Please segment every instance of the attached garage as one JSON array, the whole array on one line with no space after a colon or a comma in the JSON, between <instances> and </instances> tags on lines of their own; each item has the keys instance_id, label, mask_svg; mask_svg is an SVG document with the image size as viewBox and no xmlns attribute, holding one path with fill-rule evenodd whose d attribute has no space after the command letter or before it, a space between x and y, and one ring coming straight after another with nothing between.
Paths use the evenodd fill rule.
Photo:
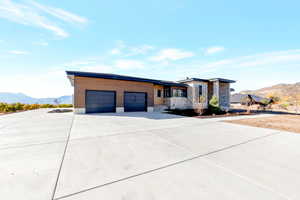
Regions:
<instances>
[{"instance_id":1,"label":"attached garage","mask_svg":"<svg viewBox=\"0 0 300 200\"><path fill-rule=\"evenodd\" d=\"M147 93L141 92L124 92L124 111L127 112L134 112L143 111L147 111Z\"/></svg>"},{"instance_id":2,"label":"attached garage","mask_svg":"<svg viewBox=\"0 0 300 200\"><path fill-rule=\"evenodd\" d=\"M87 90L86 93L86 101L85 99L86 105L86 113L98 113L115 112L116 110L116 92L114 91L103 91L91 90Z\"/></svg>"}]
</instances>

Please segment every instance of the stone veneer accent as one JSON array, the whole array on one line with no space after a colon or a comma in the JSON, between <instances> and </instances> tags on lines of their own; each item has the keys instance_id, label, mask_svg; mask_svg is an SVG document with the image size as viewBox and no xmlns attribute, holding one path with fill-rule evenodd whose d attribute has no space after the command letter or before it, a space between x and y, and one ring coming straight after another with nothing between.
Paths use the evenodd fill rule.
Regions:
<instances>
[{"instance_id":1,"label":"stone veneer accent","mask_svg":"<svg viewBox=\"0 0 300 200\"><path fill-rule=\"evenodd\" d=\"M230 85L231 84L227 83L220 82L219 87L219 101L220 107L225 109L229 109L230 105Z\"/></svg>"}]
</instances>

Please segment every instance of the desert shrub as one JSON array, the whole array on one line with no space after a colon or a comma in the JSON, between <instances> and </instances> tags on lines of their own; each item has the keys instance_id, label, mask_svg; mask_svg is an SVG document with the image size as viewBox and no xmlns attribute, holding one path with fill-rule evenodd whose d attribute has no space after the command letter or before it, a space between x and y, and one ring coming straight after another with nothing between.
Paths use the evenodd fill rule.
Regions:
<instances>
[{"instance_id":1,"label":"desert shrub","mask_svg":"<svg viewBox=\"0 0 300 200\"><path fill-rule=\"evenodd\" d=\"M24 104L20 103L15 103L14 105L16 110L18 111L23 110Z\"/></svg>"},{"instance_id":2,"label":"desert shrub","mask_svg":"<svg viewBox=\"0 0 300 200\"><path fill-rule=\"evenodd\" d=\"M74 106L71 104L59 104L58 107L61 108L70 108Z\"/></svg>"},{"instance_id":3,"label":"desert shrub","mask_svg":"<svg viewBox=\"0 0 300 200\"><path fill-rule=\"evenodd\" d=\"M42 104L41 103L40 108L55 108L58 106L51 104Z\"/></svg>"},{"instance_id":4,"label":"desert shrub","mask_svg":"<svg viewBox=\"0 0 300 200\"><path fill-rule=\"evenodd\" d=\"M23 110L31 110L31 105L30 104L26 104L23 106Z\"/></svg>"},{"instance_id":5,"label":"desert shrub","mask_svg":"<svg viewBox=\"0 0 300 200\"><path fill-rule=\"evenodd\" d=\"M13 112L25 110L33 110L41 108L69 108L74 106L71 104L63 104L59 105L47 104L29 104L15 103L11 104L3 103L0 102L0 112Z\"/></svg>"},{"instance_id":6,"label":"desert shrub","mask_svg":"<svg viewBox=\"0 0 300 200\"><path fill-rule=\"evenodd\" d=\"M7 104L7 103L0 103L0 112L4 112L5 108L6 110Z\"/></svg>"},{"instance_id":7,"label":"desert shrub","mask_svg":"<svg viewBox=\"0 0 300 200\"><path fill-rule=\"evenodd\" d=\"M15 104L8 104L6 108L5 112L16 112L16 109Z\"/></svg>"},{"instance_id":8,"label":"desert shrub","mask_svg":"<svg viewBox=\"0 0 300 200\"><path fill-rule=\"evenodd\" d=\"M30 109L30 110L39 109L41 106L38 104L31 104Z\"/></svg>"},{"instance_id":9,"label":"desert shrub","mask_svg":"<svg viewBox=\"0 0 300 200\"><path fill-rule=\"evenodd\" d=\"M283 103L278 106L282 109L287 110L288 110L289 104L290 103Z\"/></svg>"}]
</instances>

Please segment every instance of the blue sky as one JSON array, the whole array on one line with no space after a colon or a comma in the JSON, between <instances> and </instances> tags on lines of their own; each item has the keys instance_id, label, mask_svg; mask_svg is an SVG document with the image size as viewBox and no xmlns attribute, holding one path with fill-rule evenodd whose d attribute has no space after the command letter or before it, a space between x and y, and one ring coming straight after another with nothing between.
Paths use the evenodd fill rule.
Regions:
<instances>
[{"instance_id":1,"label":"blue sky","mask_svg":"<svg viewBox=\"0 0 300 200\"><path fill-rule=\"evenodd\" d=\"M275 84L299 82L300 68L300 22L299 1L260 1L256 0L248 1L243 1L155 0L107 1L93 0L85 1L57 0L45 1L23 0L0 0L0 69L0 92L22 92L34 97L52 97L71 94L72 88L65 76L64 70L78 70L121 74L170 80L177 80L189 77L209 78L218 77L234 79L238 82L232 86L236 91L259 88Z\"/></svg>"}]
</instances>

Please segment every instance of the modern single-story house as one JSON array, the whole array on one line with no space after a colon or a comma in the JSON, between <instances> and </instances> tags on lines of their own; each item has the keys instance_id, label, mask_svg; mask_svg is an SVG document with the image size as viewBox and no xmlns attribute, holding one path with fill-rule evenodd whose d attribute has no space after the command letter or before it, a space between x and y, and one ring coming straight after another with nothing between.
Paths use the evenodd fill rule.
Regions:
<instances>
[{"instance_id":1,"label":"modern single-story house","mask_svg":"<svg viewBox=\"0 0 300 200\"><path fill-rule=\"evenodd\" d=\"M235 81L227 79L217 78L210 79L188 78L176 82L151 79L111 74L72 71L66 71L67 75L74 89L74 107L75 113L91 113L114 112L146 111L150 112L155 111L161 111L167 109L195 109L200 106L207 109L209 100L214 96L218 97L220 107L225 110L228 110L230 106L230 83L234 83Z\"/></svg>"}]
</instances>

